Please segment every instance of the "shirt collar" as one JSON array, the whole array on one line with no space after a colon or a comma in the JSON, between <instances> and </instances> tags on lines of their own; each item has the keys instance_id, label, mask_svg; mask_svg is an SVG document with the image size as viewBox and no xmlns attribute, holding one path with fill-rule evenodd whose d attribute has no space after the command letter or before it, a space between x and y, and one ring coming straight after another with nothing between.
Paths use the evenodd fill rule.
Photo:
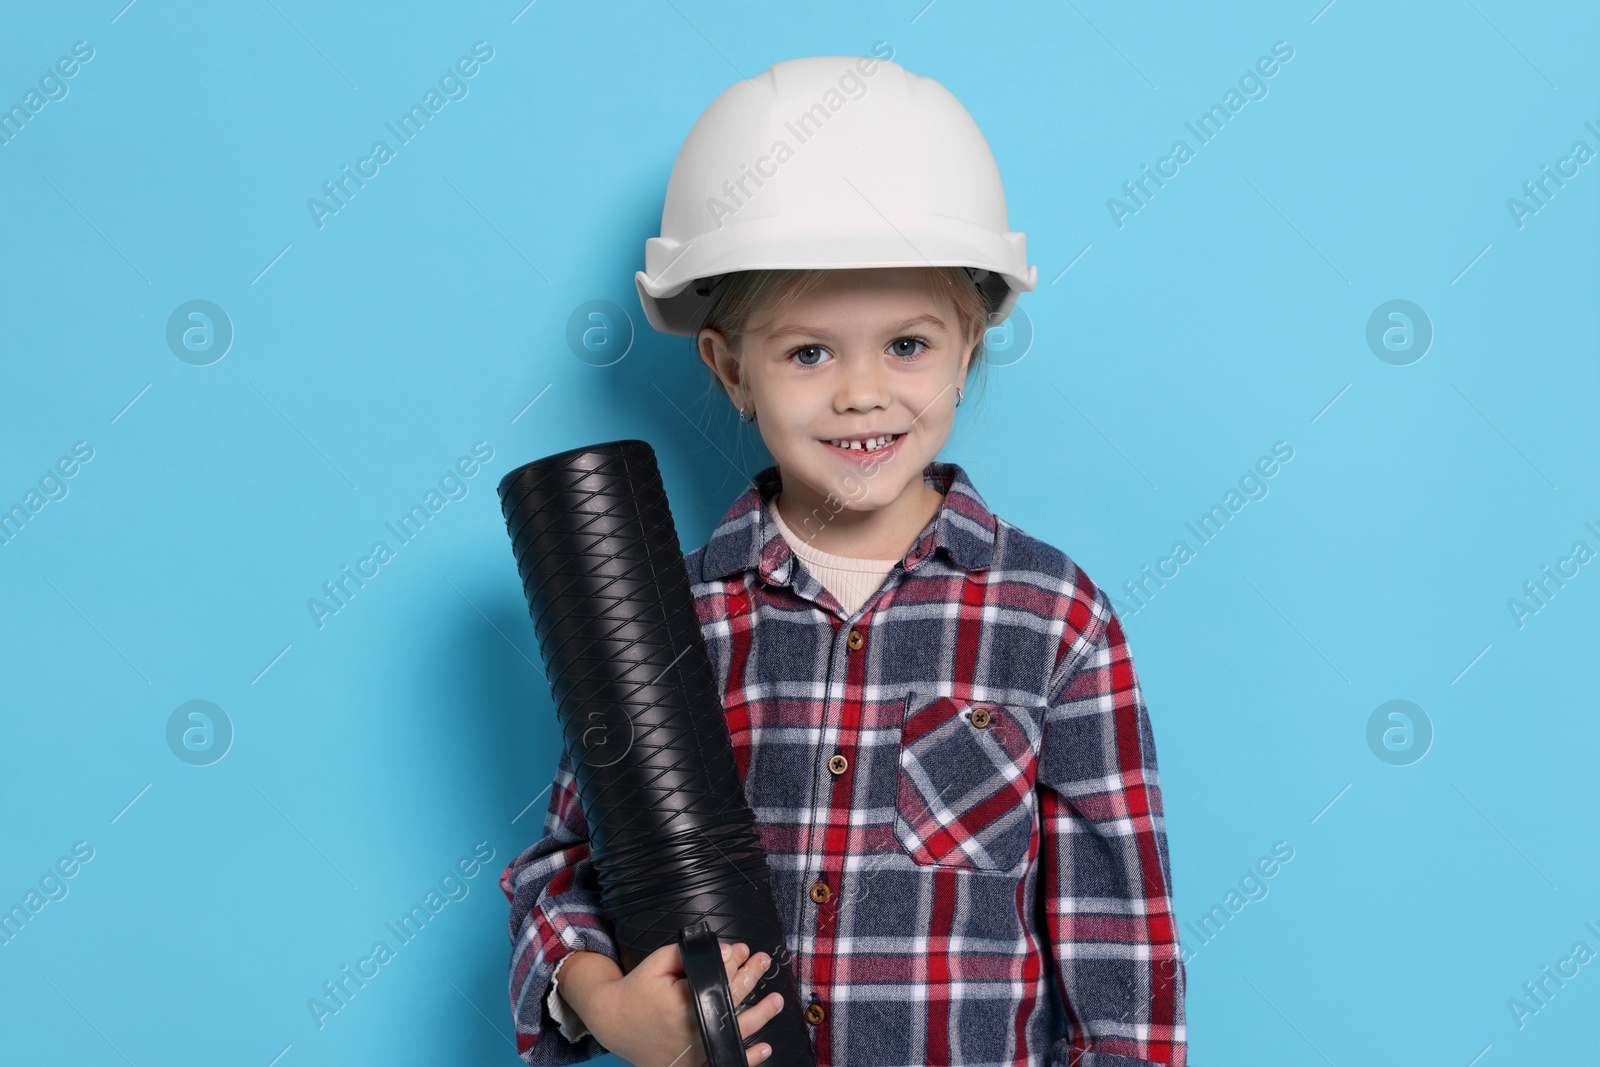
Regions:
<instances>
[{"instance_id":1,"label":"shirt collar","mask_svg":"<svg viewBox=\"0 0 1600 1067\"><path fill-rule=\"evenodd\" d=\"M740 571L755 570L770 584L789 584L794 576L795 555L771 516L769 502L782 486L775 464L755 474L750 487L732 504L713 532L702 554L699 581L713 581ZM967 570L982 569L991 565L997 520L958 463L930 461L921 474L926 483L943 494L943 503L901 561L906 571L912 571L940 547L951 561Z\"/></svg>"}]
</instances>

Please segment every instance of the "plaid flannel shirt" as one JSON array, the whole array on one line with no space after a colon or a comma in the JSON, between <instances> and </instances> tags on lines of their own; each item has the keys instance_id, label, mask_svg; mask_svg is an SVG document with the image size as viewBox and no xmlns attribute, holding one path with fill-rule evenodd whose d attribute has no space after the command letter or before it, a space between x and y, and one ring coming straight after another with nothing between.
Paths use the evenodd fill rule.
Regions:
<instances>
[{"instance_id":1,"label":"plaid flannel shirt","mask_svg":"<svg viewBox=\"0 0 1600 1067\"><path fill-rule=\"evenodd\" d=\"M793 967L819 1066L910 1065L1113 1067L1186 1064L1185 992L1152 730L1120 624L1107 597L1067 555L992 514L957 463L932 462L922 474L945 501L877 593L850 617L795 555L771 519L767 503L780 486L776 466L760 472L703 545L685 557L703 633L721 691L739 769L767 856ZM509 989L520 1057L530 1064L570 1064L605 1052L591 1034L574 1044L559 1033L545 1003L552 969L575 948L619 956L603 914L570 759L562 751L540 840L510 861L500 882L511 904Z\"/></svg>"}]
</instances>

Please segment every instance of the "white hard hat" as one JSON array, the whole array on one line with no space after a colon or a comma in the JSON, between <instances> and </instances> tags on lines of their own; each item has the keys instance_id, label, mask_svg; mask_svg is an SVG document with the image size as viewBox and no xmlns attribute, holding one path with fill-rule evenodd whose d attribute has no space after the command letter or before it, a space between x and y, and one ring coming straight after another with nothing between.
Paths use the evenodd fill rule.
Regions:
<instances>
[{"instance_id":1,"label":"white hard hat","mask_svg":"<svg viewBox=\"0 0 1600 1067\"><path fill-rule=\"evenodd\" d=\"M965 266L988 298L990 326L1004 321L1021 293L1035 288L1038 268L1027 263L1025 234L1009 230L1003 183L986 139L961 103L940 82L908 72L894 62L868 57L824 56L786 60L724 90L696 121L681 147L670 175L659 236L646 240L645 269L635 274L640 300L651 326L665 334L694 335L723 276L735 271L770 269Z\"/></svg>"}]
</instances>

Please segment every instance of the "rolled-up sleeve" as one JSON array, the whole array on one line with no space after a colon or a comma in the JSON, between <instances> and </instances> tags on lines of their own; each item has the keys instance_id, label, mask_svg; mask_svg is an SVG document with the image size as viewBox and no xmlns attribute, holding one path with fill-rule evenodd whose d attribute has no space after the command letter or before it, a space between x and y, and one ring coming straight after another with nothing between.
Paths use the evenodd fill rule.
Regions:
<instances>
[{"instance_id":1,"label":"rolled-up sleeve","mask_svg":"<svg viewBox=\"0 0 1600 1067\"><path fill-rule=\"evenodd\" d=\"M554 968L575 950L589 950L620 960L613 931L601 910L599 886L591 859L588 832L569 755L563 748L550 792L542 839L516 856L502 873L500 885L510 904L509 933L512 945L508 984L519 1058L531 1065L574 1064L606 1053L594 1035L586 1033L575 1043L561 1033L558 1020L551 1016L547 999Z\"/></svg>"},{"instance_id":2,"label":"rolled-up sleeve","mask_svg":"<svg viewBox=\"0 0 1600 1067\"><path fill-rule=\"evenodd\" d=\"M1052 675L1038 775L1040 811L1039 905L1049 938L1056 989L1066 1012L1068 1031L1052 1045L1050 1067L1184 1067L1187 1053L1184 1007L1186 979L1174 915L1170 869L1152 728L1120 622L1104 592L1091 585L1087 624L1077 627Z\"/></svg>"}]
</instances>

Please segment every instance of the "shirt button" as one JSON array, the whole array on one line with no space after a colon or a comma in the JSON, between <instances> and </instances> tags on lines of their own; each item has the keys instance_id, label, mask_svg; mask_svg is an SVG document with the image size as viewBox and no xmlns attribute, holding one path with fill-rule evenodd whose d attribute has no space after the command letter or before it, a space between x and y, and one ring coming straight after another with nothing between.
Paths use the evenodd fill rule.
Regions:
<instances>
[{"instance_id":1,"label":"shirt button","mask_svg":"<svg viewBox=\"0 0 1600 1067\"><path fill-rule=\"evenodd\" d=\"M983 706L979 706L974 708L971 714L971 720L973 725L978 728L984 728L990 725L991 719L991 713L989 709Z\"/></svg>"},{"instance_id":2,"label":"shirt button","mask_svg":"<svg viewBox=\"0 0 1600 1067\"><path fill-rule=\"evenodd\" d=\"M845 772L848 768L849 764L847 758L840 754L836 754L829 759L828 764L830 772L836 776Z\"/></svg>"},{"instance_id":3,"label":"shirt button","mask_svg":"<svg viewBox=\"0 0 1600 1067\"><path fill-rule=\"evenodd\" d=\"M822 904L827 902L830 898L831 894L829 888L824 882L818 881L811 886L810 893L810 897L815 903Z\"/></svg>"},{"instance_id":4,"label":"shirt button","mask_svg":"<svg viewBox=\"0 0 1600 1067\"><path fill-rule=\"evenodd\" d=\"M852 628L849 632L847 639L847 645L852 650L860 650L864 644L864 636L858 629Z\"/></svg>"},{"instance_id":5,"label":"shirt button","mask_svg":"<svg viewBox=\"0 0 1600 1067\"><path fill-rule=\"evenodd\" d=\"M805 1013L806 1022L816 1025L821 1023L825 1017L825 1013L821 1005L817 1003L812 1003L807 1009Z\"/></svg>"}]
</instances>

